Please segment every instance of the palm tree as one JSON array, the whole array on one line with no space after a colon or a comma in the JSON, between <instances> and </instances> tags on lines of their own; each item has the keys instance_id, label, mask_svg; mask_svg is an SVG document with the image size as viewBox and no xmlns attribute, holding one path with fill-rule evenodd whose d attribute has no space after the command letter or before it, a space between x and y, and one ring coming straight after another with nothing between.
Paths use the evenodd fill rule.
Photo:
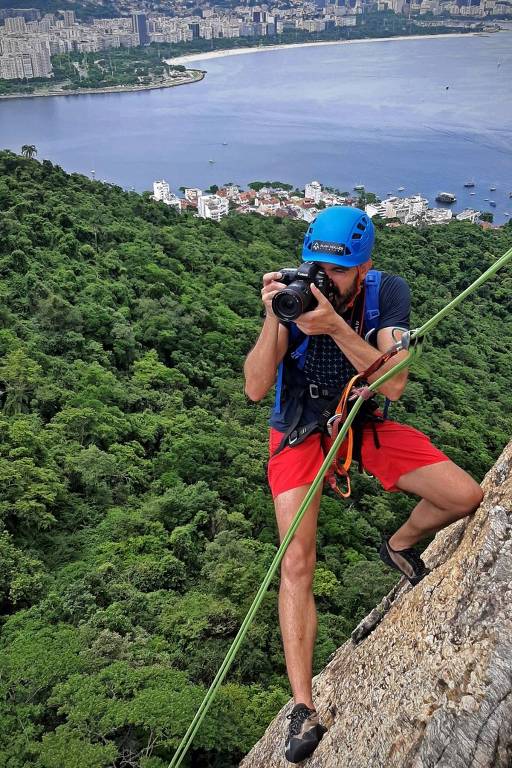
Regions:
<instances>
[{"instance_id":1,"label":"palm tree","mask_svg":"<svg viewBox=\"0 0 512 768\"><path fill-rule=\"evenodd\" d=\"M37 149L35 145L23 145L21 149L21 152L26 158L31 159L35 156L37 155Z\"/></svg>"}]
</instances>

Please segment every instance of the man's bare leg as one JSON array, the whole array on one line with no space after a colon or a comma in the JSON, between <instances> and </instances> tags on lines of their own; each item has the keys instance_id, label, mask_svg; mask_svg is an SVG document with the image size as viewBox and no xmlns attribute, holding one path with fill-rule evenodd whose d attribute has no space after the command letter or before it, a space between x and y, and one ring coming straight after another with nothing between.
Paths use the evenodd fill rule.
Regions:
<instances>
[{"instance_id":1,"label":"man's bare leg","mask_svg":"<svg viewBox=\"0 0 512 768\"><path fill-rule=\"evenodd\" d=\"M422 497L407 520L389 539L390 546L396 551L409 548L429 534L436 532L459 519L473 513L479 506L483 497L481 488L471 476L451 461L444 461L414 470L400 477L397 486L402 490Z\"/></svg>"},{"instance_id":2,"label":"man's bare leg","mask_svg":"<svg viewBox=\"0 0 512 768\"><path fill-rule=\"evenodd\" d=\"M316 539L317 521L321 495L321 488L314 497L299 526L283 558L281 565L281 579L279 597L279 615L288 675L295 703L302 703L314 710L312 698L312 661L317 625L316 610L312 588L312 584L316 561ZM280 494L274 500L278 527L281 542L311 485L305 485Z\"/></svg>"}]
</instances>

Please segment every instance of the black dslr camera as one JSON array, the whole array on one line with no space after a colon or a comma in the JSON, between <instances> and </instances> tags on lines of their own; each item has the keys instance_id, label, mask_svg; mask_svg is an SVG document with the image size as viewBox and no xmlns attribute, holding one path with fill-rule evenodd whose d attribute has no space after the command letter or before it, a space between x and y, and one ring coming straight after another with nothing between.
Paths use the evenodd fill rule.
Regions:
<instances>
[{"instance_id":1,"label":"black dslr camera","mask_svg":"<svg viewBox=\"0 0 512 768\"><path fill-rule=\"evenodd\" d=\"M281 290L272 298L272 310L277 317L284 321L294 321L303 313L315 308L318 303L311 291L310 284L313 283L332 304L337 293L333 282L328 278L324 269L317 262L303 262L298 269L286 268L279 270L282 276L280 281L286 284L287 288Z\"/></svg>"}]
</instances>

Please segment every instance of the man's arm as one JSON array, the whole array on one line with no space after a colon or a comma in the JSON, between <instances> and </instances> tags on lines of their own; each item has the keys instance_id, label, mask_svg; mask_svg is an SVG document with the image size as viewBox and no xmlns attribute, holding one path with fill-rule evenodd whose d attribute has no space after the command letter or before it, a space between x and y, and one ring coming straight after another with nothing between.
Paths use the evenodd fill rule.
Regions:
<instances>
[{"instance_id":1,"label":"man's arm","mask_svg":"<svg viewBox=\"0 0 512 768\"><path fill-rule=\"evenodd\" d=\"M358 335L335 311L326 297L312 283L311 288L318 302L318 306L315 310L305 313L297 321L298 328L308 335L327 334L331 336L335 342L357 371L363 371L374 362L401 337L402 332L397 328L393 339L393 327L378 330L376 349ZM391 400L398 400L403 393L409 373L405 370L400 372L380 387L378 391ZM407 356L409 352L401 351L379 369L376 373L369 377L369 383L373 382Z\"/></svg>"},{"instance_id":2,"label":"man's arm","mask_svg":"<svg viewBox=\"0 0 512 768\"><path fill-rule=\"evenodd\" d=\"M288 347L288 329L280 323L278 318L273 314L271 305L273 296L285 286L277 281L281 276L279 272L265 274L263 278L262 298L266 311L265 321L259 337L255 345L248 355L244 364L245 386L245 392L248 398L254 401L261 400L275 383L277 367L284 357Z\"/></svg>"},{"instance_id":3,"label":"man's arm","mask_svg":"<svg viewBox=\"0 0 512 768\"><path fill-rule=\"evenodd\" d=\"M368 367L402 337L403 330L391 328L384 328L379 330L377 336L377 350L356 333L344 320L340 317L341 323L339 329L332 335L333 339L357 371L363 371ZM391 400L398 400L403 393L408 379L408 369L399 372L377 390ZM372 375L368 377L368 383L372 383L394 367L398 363L408 356L408 352L404 350L398 353L383 365Z\"/></svg>"}]
</instances>

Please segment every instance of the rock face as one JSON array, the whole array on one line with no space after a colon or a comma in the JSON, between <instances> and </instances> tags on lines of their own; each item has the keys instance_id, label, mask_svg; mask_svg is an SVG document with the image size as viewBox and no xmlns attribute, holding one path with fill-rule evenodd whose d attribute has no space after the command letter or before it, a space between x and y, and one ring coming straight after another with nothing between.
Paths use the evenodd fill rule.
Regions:
<instances>
[{"instance_id":1,"label":"rock face","mask_svg":"<svg viewBox=\"0 0 512 768\"><path fill-rule=\"evenodd\" d=\"M433 572L413 589L402 580L387 598L354 632L352 641L347 641L314 682L315 701L322 720L330 729L311 758L302 764L308 768L512 768L512 442L483 481L485 498L475 515L440 532L423 556ZM291 703L280 712L261 739L241 764L241 768L283 768L290 766L282 754Z\"/></svg>"}]
</instances>

